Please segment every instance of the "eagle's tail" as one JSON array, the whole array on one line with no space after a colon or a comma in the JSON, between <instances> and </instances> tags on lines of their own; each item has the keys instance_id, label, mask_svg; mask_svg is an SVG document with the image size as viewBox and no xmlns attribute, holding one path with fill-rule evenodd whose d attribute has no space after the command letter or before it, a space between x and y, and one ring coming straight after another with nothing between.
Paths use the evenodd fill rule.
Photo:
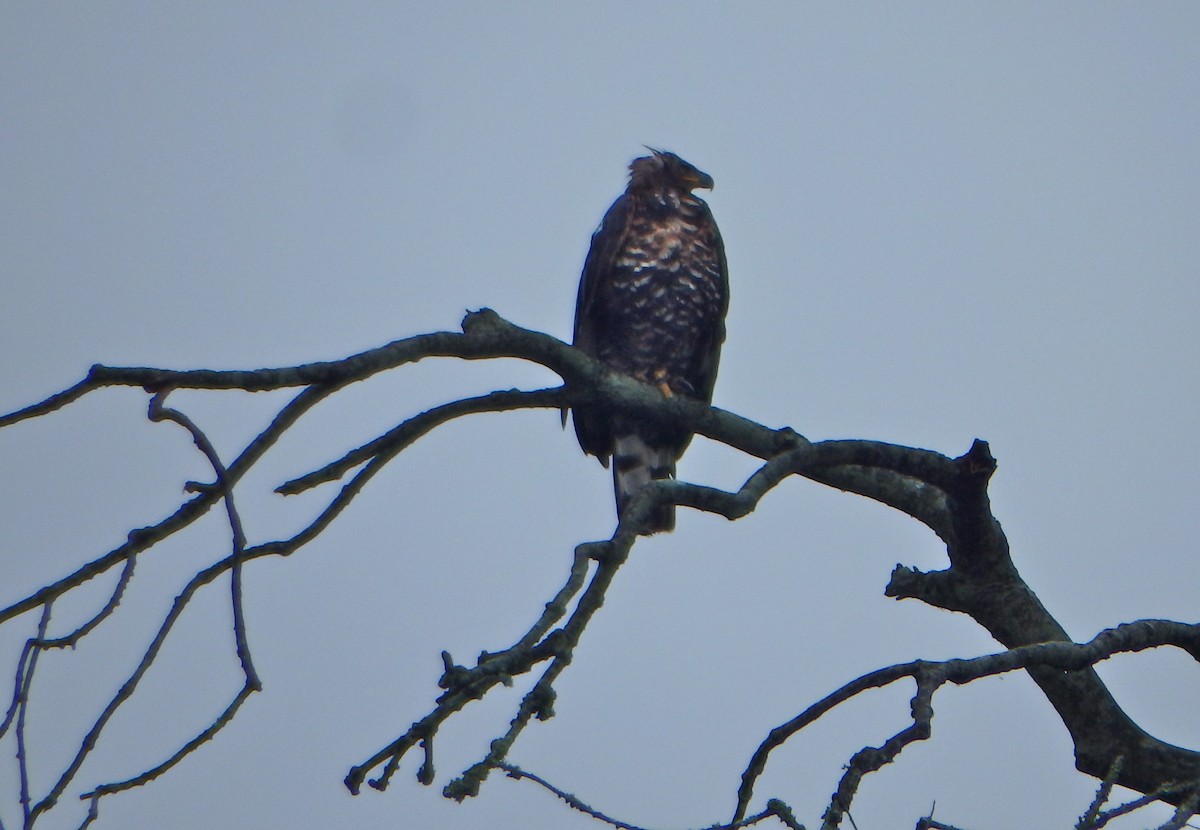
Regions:
<instances>
[{"instance_id":1,"label":"eagle's tail","mask_svg":"<svg viewBox=\"0 0 1200 830\"><path fill-rule=\"evenodd\" d=\"M650 481L674 478L676 457L673 447L651 446L637 434L615 437L613 448L613 474L618 516L620 517L632 496L644 485ZM673 531L675 523L675 505L665 505L654 510L647 520L642 532L649 533Z\"/></svg>"}]
</instances>

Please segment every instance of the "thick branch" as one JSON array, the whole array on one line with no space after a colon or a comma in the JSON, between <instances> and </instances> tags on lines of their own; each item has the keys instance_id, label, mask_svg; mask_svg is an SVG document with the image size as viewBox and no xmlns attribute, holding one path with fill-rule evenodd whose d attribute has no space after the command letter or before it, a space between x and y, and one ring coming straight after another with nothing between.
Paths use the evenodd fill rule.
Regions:
<instances>
[{"instance_id":1,"label":"thick branch","mask_svg":"<svg viewBox=\"0 0 1200 830\"><path fill-rule=\"evenodd\" d=\"M936 606L969 614L1006 647L1015 648L1036 643L1067 642L1071 639L1019 575L1010 557L1007 540L997 520L991 514L986 485L997 466L986 443L978 440L969 452L954 461L958 475L946 485L953 525L947 548L952 568L931 574L897 566L885 593L896 598L916 598ZM1181 779L1200 779L1200 753L1161 741L1142 730L1120 707L1095 672L1089 668L1069 672L1033 665L1028 672L1041 688L1072 736L1077 769L1103 780L1118 756L1126 758L1116 783L1143 793L1158 791L1165 782Z\"/></svg>"}]
</instances>

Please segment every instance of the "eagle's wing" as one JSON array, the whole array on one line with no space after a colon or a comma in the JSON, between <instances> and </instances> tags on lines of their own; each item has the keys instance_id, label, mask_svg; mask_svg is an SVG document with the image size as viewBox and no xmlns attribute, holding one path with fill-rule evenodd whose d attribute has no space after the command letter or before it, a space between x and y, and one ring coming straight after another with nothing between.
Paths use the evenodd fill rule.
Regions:
<instances>
[{"instance_id":1,"label":"eagle's wing","mask_svg":"<svg viewBox=\"0 0 1200 830\"><path fill-rule=\"evenodd\" d=\"M613 262L621 248L628 232L628 218L630 199L623 194L611 205L592 237L590 247L584 265L578 291L573 334L573 345L591 356L597 356L596 336L598 328L603 325L595 299L599 286L612 270ZM574 427L581 447L588 453L597 456L607 468L611 451L611 438L604 424L581 414L577 408L573 414ZM563 410L563 418L565 426L566 410Z\"/></svg>"},{"instance_id":2,"label":"eagle's wing","mask_svg":"<svg viewBox=\"0 0 1200 830\"><path fill-rule=\"evenodd\" d=\"M599 285L612 270L613 262L623 243L628 231L628 216L630 200L626 195L622 195L609 208L591 239L590 248L584 264L578 291L574 324L574 345L589 354L596 355L595 338L596 326L601 322L596 319L595 296Z\"/></svg>"}]
</instances>

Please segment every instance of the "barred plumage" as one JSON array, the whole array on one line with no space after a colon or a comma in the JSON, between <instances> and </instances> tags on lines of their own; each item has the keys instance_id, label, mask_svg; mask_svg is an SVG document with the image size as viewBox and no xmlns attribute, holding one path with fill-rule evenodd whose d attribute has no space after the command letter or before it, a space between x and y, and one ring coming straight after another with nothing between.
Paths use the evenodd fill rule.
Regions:
<instances>
[{"instance_id":1,"label":"barred plumage","mask_svg":"<svg viewBox=\"0 0 1200 830\"><path fill-rule=\"evenodd\" d=\"M712 179L672 153L652 150L651 155L635 159L630 166L630 181L625 193L613 203L593 236L580 283L574 327L574 344L619 372L654 385L668 395L683 395L711 402L729 298L727 268L721 236L706 203L692 193L693 188L712 188ZM618 516L634 493L649 480L675 477L675 463L691 439L690 432L594 406L574 409L574 425L581 447L607 467L611 456ZM674 526L674 508L659 510L642 529L646 532L670 531Z\"/></svg>"}]
</instances>

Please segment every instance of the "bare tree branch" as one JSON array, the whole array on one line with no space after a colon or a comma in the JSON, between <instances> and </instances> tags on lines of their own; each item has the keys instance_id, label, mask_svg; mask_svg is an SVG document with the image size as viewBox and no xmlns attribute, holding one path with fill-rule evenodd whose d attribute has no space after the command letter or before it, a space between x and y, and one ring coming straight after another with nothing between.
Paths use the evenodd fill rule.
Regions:
<instances>
[{"instance_id":1,"label":"bare tree branch","mask_svg":"<svg viewBox=\"0 0 1200 830\"><path fill-rule=\"evenodd\" d=\"M559 408L567 401L563 387L526 392L517 390L497 391L482 396L455 401L426 411L405 421L381 436L347 453L342 457L313 472L287 482L276 488L276 492L285 495L297 494L330 481L338 480L349 471L371 459L380 456L393 457L438 426L465 415L487 412L501 412L529 408Z\"/></svg>"},{"instance_id":2,"label":"bare tree branch","mask_svg":"<svg viewBox=\"0 0 1200 830\"><path fill-rule=\"evenodd\" d=\"M0 624L51 601L120 563L134 557L188 526L206 513L221 497L220 492L215 489L201 492L195 497L185 502L172 514L154 525L131 530L125 543L80 568L75 572L0 610ZM251 441L236 460L227 468L227 478L231 487L241 478L300 416L339 388L339 384L331 386L315 386L305 390L281 410L269 426ZM0 427L6 420L0 417Z\"/></svg>"},{"instance_id":3,"label":"bare tree branch","mask_svg":"<svg viewBox=\"0 0 1200 830\"><path fill-rule=\"evenodd\" d=\"M246 543L242 522L234 503L233 488L226 469L208 437L183 413L164 405L169 390L155 394L150 402L149 416L152 421L169 420L181 425L188 431L197 447L207 458L213 469L215 476L214 489L218 490L225 505L232 538L231 597L237 655L245 676L247 690L251 692L261 690L262 685L253 664L246 635L242 596L242 586L241 575ZM205 489L198 485L190 489Z\"/></svg>"},{"instance_id":4,"label":"bare tree branch","mask_svg":"<svg viewBox=\"0 0 1200 830\"><path fill-rule=\"evenodd\" d=\"M791 720L773 729L755 752L742 778L734 821L745 815L757 780L764 770L770 754L794 735L837 706L868 690L885 686L906 677L916 681L917 689L911 702L913 721L911 726L891 738L881 748L866 748L852 758L826 815L826 827L836 827L844 810L848 808L861 777L889 763L912 741L927 739L932 733L932 696L944 683L962 685L984 677L1035 667L1057 671L1080 671L1118 653L1130 653L1163 646L1175 646L1191 653L1200 643L1200 624L1191 625L1163 620L1143 620L1103 631L1087 643L1047 642L974 658L938 662L918 661L890 666L864 675L834 691ZM1158 792L1158 797L1168 800L1177 790ZM1119 775L1121 767L1116 765L1114 775Z\"/></svg>"},{"instance_id":5,"label":"bare tree branch","mask_svg":"<svg viewBox=\"0 0 1200 830\"><path fill-rule=\"evenodd\" d=\"M140 785L168 770L227 724L250 694L261 689L261 684L253 665L245 632L241 593L240 570L245 554L245 535L233 499L233 480L206 435L183 413L164 406L169 389L154 394L147 414L151 421L171 421L185 428L213 468L216 480L212 486L198 485L191 488L215 493L225 502L232 538L232 552L228 559L198 574L176 601L135 671L111 700L84 739L77 754L47 795L27 812L26 823L30 826L40 813L53 807L94 747L107 722L115 712L133 693L141 679L152 664L172 627L195 591L225 570L225 562L230 570L236 650L245 678L244 687L229 706L213 723L161 764L127 781L104 785L80 796L91 801L86 825L96 817L99 798L104 795ZM53 641L56 645L77 640L115 607L132 568L132 553L126 571L111 600L97 617L69 637ZM43 647L48 643L42 635L37 645ZM48 616L50 603L44 605Z\"/></svg>"},{"instance_id":6,"label":"bare tree branch","mask_svg":"<svg viewBox=\"0 0 1200 830\"><path fill-rule=\"evenodd\" d=\"M506 762L501 762L495 766L515 780L528 780L549 791L573 809L621 830L645 830L645 828L614 818L590 806L575 796L555 786L543 778ZM752 826L772 817L779 818L784 825L792 830L803 830L802 826L795 822L790 810L780 801L772 799L764 810L735 823L711 825L704 830L737 830Z\"/></svg>"},{"instance_id":7,"label":"bare tree branch","mask_svg":"<svg viewBox=\"0 0 1200 830\"><path fill-rule=\"evenodd\" d=\"M31 806L32 802L30 793L28 769L29 765L25 726L31 688L40 651L35 640L27 644L28 659L23 677L18 673L19 689L16 699L16 737L20 784L20 800L26 826L31 824L35 813ZM48 602L44 607L38 627L37 640L44 640L51 616L51 606Z\"/></svg>"},{"instance_id":8,"label":"bare tree branch","mask_svg":"<svg viewBox=\"0 0 1200 830\"><path fill-rule=\"evenodd\" d=\"M43 623L23 651L0 739L15 722L22 774L25 770L24 713L38 651L73 645L112 616L133 574L137 557L188 526L223 500L230 533L230 553L195 574L178 596L137 666L81 741L79 751L47 795L35 804L22 783L27 827L62 796L115 710L131 695L194 593L229 571L235 645L244 687L216 720L160 764L134 777L90 789L87 824L96 818L100 796L144 784L172 767L219 731L261 685L251 658L242 604L241 570L256 558L290 555L320 534L388 462L434 429L464 415L596 403L691 430L762 460L762 464L735 493L680 481L657 482L640 490L610 539L578 545L565 583L530 629L503 652L483 653L468 669L443 652L442 694L423 718L347 774L346 785L355 793L375 770L370 786L384 790L408 751L419 745L425 755L417 779L432 783L434 742L440 725L471 702L518 676L541 670L504 733L492 742L489 753L444 788L445 795L459 799L474 795L493 769L533 780L567 800L566 794L507 761L513 744L532 720L552 717L556 682L650 514L670 502L734 519L745 517L781 482L794 475L866 497L909 515L929 527L945 544L950 567L932 574L897 565L885 593L970 615L1009 650L979 658L889 666L852 681L769 733L743 773L733 828L773 815L789 827L799 827L783 803L773 801L753 820L745 818L755 783L773 749L844 700L907 677L915 681L911 724L876 747L865 747L851 758L823 820L826 828L838 827L865 775L893 761L907 745L932 734L932 696L941 686L1023 668L1034 678L1072 735L1079 770L1178 806L1177 818L1195 808L1200 754L1157 740L1140 729L1118 706L1091 667L1112 654L1173 644L1200 660L1200 636L1195 625L1149 619L1107 630L1086 644L1075 644L1020 577L1010 557L1007 540L989 505L988 484L997 466L985 441L978 441L958 459L916 448L863 440L811 442L788 427L775 429L681 396L666 398L655 388L623 377L553 337L513 325L487 309L466 315L461 331L420 334L336 361L254 370L175 370L94 365L82 382L0 419L0 428L53 412L91 392L113 386L140 386L151 396L149 416L184 427L215 472L212 483L189 484L190 497L158 523L132 530L125 543L0 611L0 625L39 607ZM234 502L236 484L301 416L344 386L431 356L465 359L518 358L541 365L563 378L564 386L531 391L507 390L448 402L418 414L318 469L280 485L276 491L289 495L349 477L305 527L291 537L250 545ZM173 389L264 391L304 387L226 467L196 423L164 402ZM108 601L92 618L68 634L48 640L49 609L55 600L119 564L125 567ZM1125 807L1101 810L1110 792L1104 788L1087 815L1097 828Z\"/></svg>"},{"instance_id":9,"label":"bare tree branch","mask_svg":"<svg viewBox=\"0 0 1200 830\"><path fill-rule=\"evenodd\" d=\"M1075 830L1097 830L1104 824L1100 820L1100 813L1104 805L1111 796L1111 792L1121 768L1124 764L1124 756L1118 756L1113 762L1108 773L1098 788L1096 795L1086 811L1076 824Z\"/></svg>"}]
</instances>

